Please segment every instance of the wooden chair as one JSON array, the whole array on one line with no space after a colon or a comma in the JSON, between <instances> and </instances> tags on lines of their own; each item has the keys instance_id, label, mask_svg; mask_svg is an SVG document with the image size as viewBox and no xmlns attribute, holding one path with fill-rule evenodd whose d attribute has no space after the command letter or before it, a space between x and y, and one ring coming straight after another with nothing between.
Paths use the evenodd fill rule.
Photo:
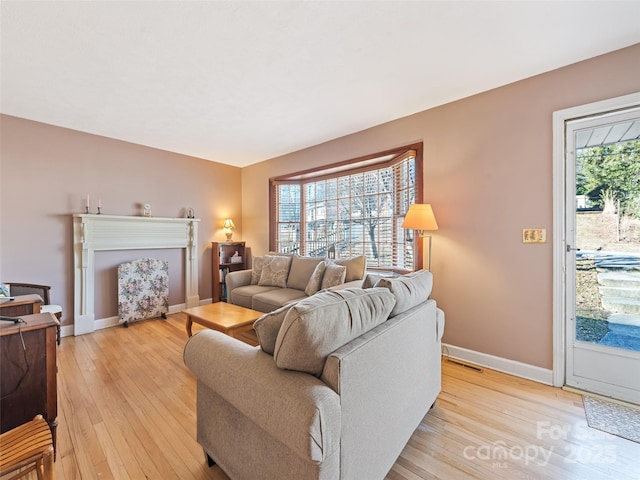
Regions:
<instances>
[{"instance_id":1,"label":"wooden chair","mask_svg":"<svg viewBox=\"0 0 640 480\"><path fill-rule=\"evenodd\" d=\"M41 415L37 415L32 421L19 426L0 435L0 477L22 469L6 480L13 480L23 477L36 470L38 480L53 480L54 476L54 452L50 428Z\"/></svg>"},{"instance_id":2,"label":"wooden chair","mask_svg":"<svg viewBox=\"0 0 640 480\"><path fill-rule=\"evenodd\" d=\"M60 321L62 314L62 310L61 306L50 304L50 286L36 284L20 283L8 282L10 287L10 292L12 296L35 294L38 294L43 299L43 303L41 307L41 312L48 312L53 313Z\"/></svg>"}]
</instances>

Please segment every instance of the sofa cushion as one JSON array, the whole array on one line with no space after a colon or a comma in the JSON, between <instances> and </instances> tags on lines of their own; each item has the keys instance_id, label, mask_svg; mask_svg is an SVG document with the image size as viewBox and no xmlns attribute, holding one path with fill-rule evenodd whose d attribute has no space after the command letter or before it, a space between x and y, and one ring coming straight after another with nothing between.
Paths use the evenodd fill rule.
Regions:
<instances>
[{"instance_id":1,"label":"sofa cushion","mask_svg":"<svg viewBox=\"0 0 640 480\"><path fill-rule=\"evenodd\" d=\"M387 289L379 288L364 289L353 288L336 291L324 291L300 301L292 306L287 313L277 336L274 354L275 363L279 368L306 372L317 376L321 374L326 359L332 352L386 320L395 303L395 298Z\"/></svg>"},{"instance_id":2,"label":"sofa cushion","mask_svg":"<svg viewBox=\"0 0 640 480\"><path fill-rule=\"evenodd\" d=\"M428 270L420 270L409 274L392 278L381 278L376 282L375 287L381 287L388 288L395 297L396 301L394 308L391 312L390 317L397 315L406 311L420 303L426 301L430 296L433 284L433 276Z\"/></svg>"},{"instance_id":3,"label":"sofa cushion","mask_svg":"<svg viewBox=\"0 0 640 480\"><path fill-rule=\"evenodd\" d=\"M263 293L253 295L251 309L263 312L270 312L284 305L306 298L306 294L302 291L296 289L280 288L276 288Z\"/></svg>"},{"instance_id":4,"label":"sofa cushion","mask_svg":"<svg viewBox=\"0 0 640 480\"><path fill-rule=\"evenodd\" d=\"M258 257L253 257L252 262L252 268L251 285L258 285L261 276L263 263L263 256L256 256Z\"/></svg>"},{"instance_id":5,"label":"sofa cushion","mask_svg":"<svg viewBox=\"0 0 640 480\"><path fill-rule=\"evenodd\" d=\"M316 267L319 263L324 262L322 258L294 255L292 259L287 280L286 287L304 291Z\"/></svg>"},{"instance_id":6,"label":"sofa cushion","mask_svg":"<svg viewBox=\"0 0 640 480\"><path fill-rule=\"evenodd\" d=\"M333 259L330 261L338 265L343 265L347 267L346 274L345 282L351 282L351 281L363 279L365 274L366 268L366 260L365 256L361 255L355 257L343 259Z\"/></svg>"},{"instance_id":7,"label":"sofa cushion","mask_svg":"<svg viewBox=\"0 0 640 480\"><path fill-rule=\"evenodd\" d=\"M267 313L259 318L254 322L253 327L256 333L261 349L268 354L273 355L275 347L277 336L285 317L292 305L286 305L271 312Z\"/></svg>"},{"instance_id":8,"label":"sofa cushion","mask_svg":"<svg viewBox=\"0 0 640 480\"><path fill-rule=\"evenodd\" d=\"M322 261L317 264L304 290L306 295L310 296L315 294L321 289L321 285L326 266L326 262Z\"/></svg>"},{"instance_id":9,"label":"sofa cushion","mask_svg":"<svg viewBox=\"0 0 640 480\"><path fill-rule=\"evenodd\" d=\"M292 257L288 256L278 256L264 255L263 260L262 270L258 284L259 286L273 286L285 288L286 284Z\"/></svg>"},{"instance_id":10,"label":"sofa cushion","mask_svg":"<svg viewBox=\"0 0 640 480\"><path fill-rule=\"evenodd\" d=\"M345 281L347 267L343 265L338 265L331 263L326 265L320 288L324 289L332 287L343 284Z\"/></svg>"},{"instance_id":11,"label":"sofa cushion","mask_svg":"<svg viewBox=\"0 0 640 480\"><path fill-rule=\"evenodd\" d=\"M252 300L255 295L271 291L278 288L271 286L246 285L244 286L238 287L229 292L229 303L251 309L253 308Z\"/></svg>"}]
</instances>

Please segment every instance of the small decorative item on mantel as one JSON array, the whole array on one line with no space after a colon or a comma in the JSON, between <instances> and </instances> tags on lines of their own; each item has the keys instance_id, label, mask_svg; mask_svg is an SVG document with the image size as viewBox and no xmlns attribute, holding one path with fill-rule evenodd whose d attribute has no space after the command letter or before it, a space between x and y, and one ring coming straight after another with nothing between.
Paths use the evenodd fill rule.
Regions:
<instances>
[{"instance_id":1,"label":"small decorative item on mantel","mask_svg":"<svg viewBox=\"0 0 640 480\"><path fill-rule=\"evenodd\" d=\"M143 216L147 217L151 217L151 204L149 203L145 203L143 206Z\"/></svg>"},{"instance_id":2,"label":"small decorative item on mantel","mask_svg":"<svg viewBox=\"0 0 640 480\"><path fill-rule=\"evenodd\" d=\"M85 210L85 214L90 214L90 194L87 194L86 201ZM98 215L102 213L102 204L101 199L98 200L97 213Z\"/></svg>"},{"instance_id":3,"label":"small decorative item on mantel","mask_svg":"<svg viewBox=\"0 0 640 480\"><path fill-rule=\"evenodd\" d=\"M194 219L195 217L194 211L193 208L189 207L186 210L186 218L190 219Z\"/></svg>"}]
</instances>

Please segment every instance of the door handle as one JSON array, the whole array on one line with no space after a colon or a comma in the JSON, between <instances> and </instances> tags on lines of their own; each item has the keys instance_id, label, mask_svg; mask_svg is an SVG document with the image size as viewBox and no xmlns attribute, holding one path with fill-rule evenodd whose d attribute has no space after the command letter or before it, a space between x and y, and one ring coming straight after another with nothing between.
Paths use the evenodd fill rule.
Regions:
<instances>
[{"instance_id":1,"label":"door handle","mask_svg":"<svg viewBox=\"0 0 640 480\"><path fill-rule=\"evenodd\" d=\"M566 247L566 252L568 253L572 251L579 251L582 249L578 248L575 248L570 245L567 244Z\"/></svg>"}]
</instances>

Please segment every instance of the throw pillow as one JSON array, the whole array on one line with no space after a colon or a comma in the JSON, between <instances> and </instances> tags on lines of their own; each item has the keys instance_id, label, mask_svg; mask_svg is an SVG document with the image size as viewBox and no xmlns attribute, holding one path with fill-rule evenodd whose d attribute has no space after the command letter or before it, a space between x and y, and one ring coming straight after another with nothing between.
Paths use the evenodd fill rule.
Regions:
<instances>
[{"instance_id":1,"label":"throw pillow","mask_svg":"<svg viewBox=\"0 0 640 480\"><path fill-rule=\"evenodd\" d=\"M390 315L392 317L404 312L417 305L427 300L430 296L433 284L433 276L428 270L420 270L409 274L391 278L382 278L376 282L375 287L383 287L389 289L396 299L396 303Z\"/></svg>"},{"instance_id":2,"label":"throw pillow","mask_svg":"<svg viewBox=\"0 0 640 480\"><path fill-rule=\"evenodd\" d=\"M333 264L327 264L325 269L320 288L323 289L343 284L345 280L346 272L347 267L339 265Z\"/></svg>"},{"instance_id":3,"label":"throw pillow","mask_svg":"<svg viewBox=\"0 0 640 480\"><path fill-rule=\"evenodd\" d=\"M362 288L370 288L374 287L376 283L380 278L384 278L389 275L380 274L368 273L365 277L362 284Z\"/></svg>"},{"instance_id":4,"label":"throw pillow","mask_svg":"<svg viewBox=\"0 0 640 480\"><path fill-rule=\"evenodd\" d=\"M338 265L343 265L347 267L345 282L351 282L351 281L363 279L365 274L366 268L366 258L364 255L343 259L335 259L331 261Z\"/></svg>"},{"instance_id":5,"label":"throw pillow","mask_svg":"<svg viewBox=\"0 0 640 480\"><path fill-rule=\"evenodd\" d=\"M283 322L287 313L291 307L291 305L286 305L278 309L263 315L254 322L253 326L257 336L261 349L272 356L274 353L277 336Z\"/></svg>"},{"instance_id":6,"label":"throw pillow","mask_svg":"<svg viewBox=\"0 0 640 480\"><path fill-rule=\"evenodd\" d=\"M252 268L251 285L258 285L262 271L263 261L263 256L253 257L252 264Z\"/></svg>"},{"instance_id":7,"label":"throw pillow","mask_svg":"<svg viewBox=\"0 0 640 480\"><path fill-rule=\"evenodd\" d=\"M291 288L299 290L305 290L309 280L316 267L324 259L315 257L306 257L298 255L294 255L292 258L289 274L287 280L287 288Z\"/></svg>"},{"instance_id":8,"label":"throw pillow","mask_svg":"<svg viewBox=\"0 0 640 480\"><path fill-rule=\"evenodd\" d=\"M289 271L291 260L291 256L273 256L267 255L263 257L263 263L262 270L258 285L263 286L272 286L286 288L286 283Z\"/></svg>"},{"instance_id":9,"label":"throw pillow","mask_svg":"<svg viewBox=\"0 0 640 480\"><path fill-rule=\"evenodd\" d=\"M317 376L321 375L326 359L330 354L342 346L385 321L395 303L394 297L388 290L381 288L362 289L358 288L348 288L338 291L324 291L300 301L293 305L287 313L278 333L274 353L274 359L279 368L306 372Z\"/></svg>"},{"instance_id":10,"label":"throw pillow","mask_svg":"<svg viewBox=\"0 0 640 480\"><path fill-rule=\"evenodd\" d=\"M322 261L315 268L306 286L305 291L305 295L311 296L318 292L321 288L321 285L326 266L326 262Z\"/></svg>"}]
</instances>

